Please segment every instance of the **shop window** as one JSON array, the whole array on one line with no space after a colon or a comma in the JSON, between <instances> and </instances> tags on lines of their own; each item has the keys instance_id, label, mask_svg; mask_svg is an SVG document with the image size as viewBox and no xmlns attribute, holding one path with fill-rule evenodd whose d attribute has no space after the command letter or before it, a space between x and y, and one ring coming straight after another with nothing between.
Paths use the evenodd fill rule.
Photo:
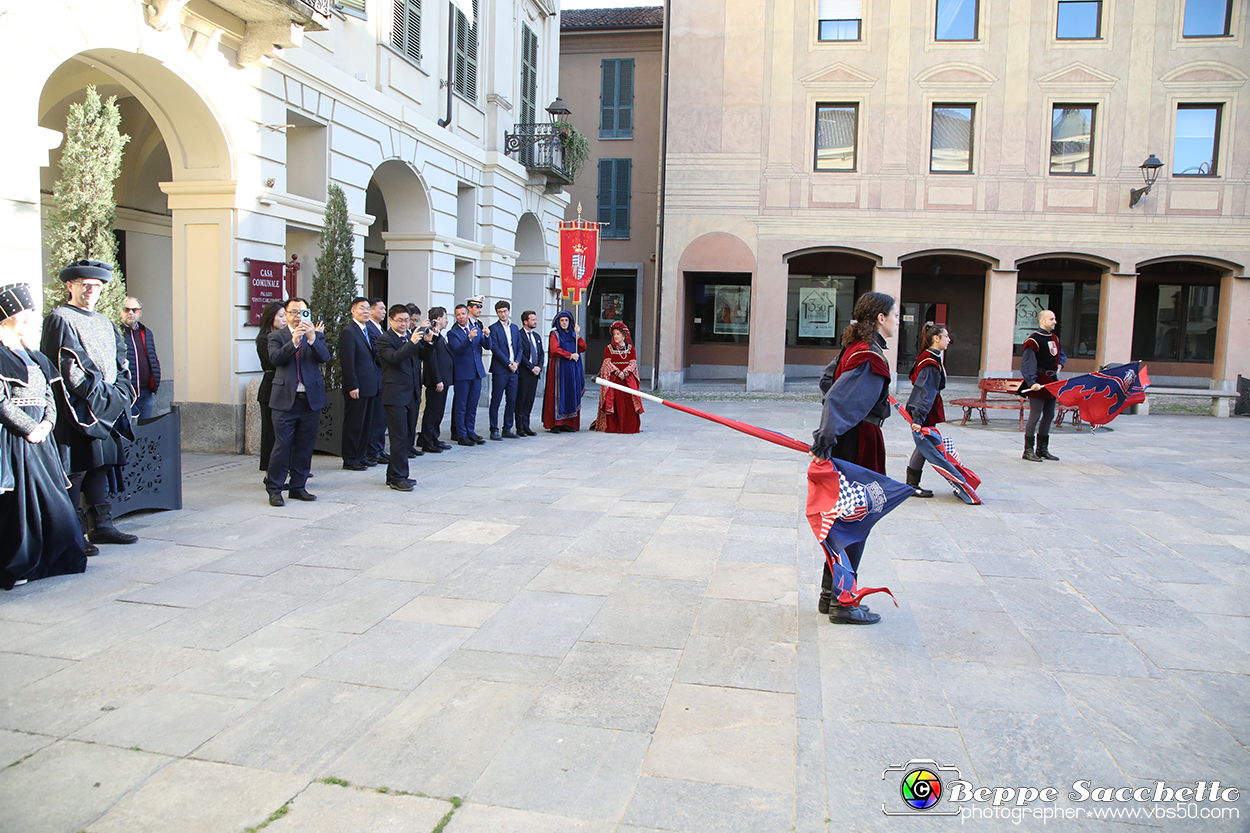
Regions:
<instances>
[{"instance_id":1,"label":"shop window","mask_svg":"<svg viewBox=\"0 0 1250 833\"><path fill-rule=\"evenodd\" d=\"M1217 104L1181 104L1177 106L1172 176L1216 176L1218 169L1219 136L1222 106Z\"/></svg>"},{"instance_id":2,"label":"shop window","mask_svg":"<svg viewBox=\"0 0 1250 833\"><path fill-rule=\"evenodd\" d=\"M841 332L850 322L856 295L856 278L847 276L792 275L789 278L787 305L786 346L840 347Z\"/></svg>"},{"instance_id":3,"label":"shop window","mask_svg":"<svg viewBox=\"0 0 1250 833\"><path fill-rule=\"evenodd\" d=\"M818 104L816 112L815 171L856 171L857 125L858 105L853 103L840 104Z\"/></svg>"},{"instance_id":4,"label":"shop window","mask_svg":"<svg viewBox=\"0 0 1250 833\"><path fill-rule=\"evenodd\" d=\"M975 107L971 104L934 104L932 112L931 148L930 172L972 172L973 132Z\"/></svg>"},{"instance_id":5,"label":"shop window","mask_svg":"<svg viewBox=\"0 0 1250 833\"><path fill-rule=\"evenodd\" d=\"M1065 354L1070 358L1092 358L1096 356L1098 335L1101 280L1077 281L1033 281L1021 280L1017 286L1016 320L1014 338L1014 355L1021 356L1023 343L1038 327L1037 315L1041 310L1050 309L1056 314L1058 321L1057 332Z\"/></svg>"},{"instance_id":6,"label":"shop window","mask_svg":"<svg viewBox=\"0 0 1250 833\"><path fill-rule=\"evenodd\" d=\"M1101 38L1101 20L1102 4L1101 0L1057 0L1057 15L1056 38L1062 40L1093 40Z\"/></svg>"},{"instance_id":7,"label":"shop window","mask_svg":"<svg viewBox=\"0 0 1250 833\"><path fill-rule=\"evenodd\" d=\"M688 312L691 317L691 342L695 344L708 343L728 343L747 344L749 335L751 307L751 280L749 274L729 273L699 273L688 277Z\"/></svg>"},{"instance_id":8,"label":"shop window","mask_svg":"<svg viewBox=\"0 0 1250 833\"><path fill-rule=\"evenodd\" d=\"M1219 306L1219 284L1185 284L1139 283L1134 324L1134 357L1139 359L1175 362L1214 362Z\"/></svg>"},{"instance_id":9,"label":"shop window","mask_svg":"<svg viewBox=\"0 0 1250 833\"><path fill-rule=\"evenodd\" d=\"M604 139L632 139L633 128L632 113L634 95L633 91L634 59L604 59L601 63L601 97L599 138Z\"/></svg>"},{"instance_id":10,"label":"shop window","mask_svg":"<svg viewBox=\"0 0 1250 833\"><path fill-rule=\"evenodd\" d=\"M1052 128L1050 158L1050 174L1092 174L1094 116L1095 106L1089 105L1055 104L1052 110Z\"/></svg>"},{"instance_id":11,"label":"shop window","mask_svg":"<svg viewBox=\"0 0 1250 833\"><path fill-rule=\"evenodd\" d=\"M935 41L978 41L978 0L936 0L936 20Z\"/></svg>"},{"instance_id":12,"label":"shop window","mask_svg":"<svg viewBox=\"0 0 1250 833\"><path fill-rule=\"evenodd\" d=\"M1182 33L1184 38L1227 37L1230 33L1230 23L1232 15L1232 0L1184 0L1184 16Z\"/></svg>"},{"instance_id":13,"label":"shop window","mask_svg":"<svg viewBox=\"0 0 1250 833\"><path fill-rule=\"evenodd\" d=\"M852 41L860 41L862 36L863 0L818 0L818 39L823 42Z\"/></svg>"}]
</instances>

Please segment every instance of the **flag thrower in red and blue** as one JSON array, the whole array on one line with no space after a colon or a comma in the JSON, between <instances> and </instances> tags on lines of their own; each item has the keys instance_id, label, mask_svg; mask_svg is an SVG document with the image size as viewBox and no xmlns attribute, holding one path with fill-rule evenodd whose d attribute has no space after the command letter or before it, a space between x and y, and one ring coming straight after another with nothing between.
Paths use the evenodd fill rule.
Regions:
<instances>
[{"instance_id":1,"label":"flag thrower in red and blue","mask_svg":"<svg viewBox=\"0 0 1250 833\"><path fill-rule=\"evenodd\" d=\"M955 494L969 505L980 505L984 503L975 490L981 483L981 479L970 469L963 465L954 443L949 437L945 437L933 427L921 427L919 431L912 434L916 446L936 471L950 483ZM909 425L914 424L910 414L891 396L889 402Z\"/></svg>"},{"instance_id":2,"label":"flag thrower in red and blue","mask_svg":"<svg viewBox=\"0 0 1250 833\"><path fill-rule=\"evenodd\" d=\"M894 598L888 588L860 588L846 553L847 547L864 541L875 524L904 500L915 495L914 489L868 469L840 460L816 459L808 467L808 494L806 515L813 532L822 547L834 580L834 590L840 603L846 606L857 605L865 596L883 591ZM702 418L798 452L809 453L809 445L784 434L673 402L596 377L597 384L639 397L691 415Z\"/></svg>"}]
</instances>

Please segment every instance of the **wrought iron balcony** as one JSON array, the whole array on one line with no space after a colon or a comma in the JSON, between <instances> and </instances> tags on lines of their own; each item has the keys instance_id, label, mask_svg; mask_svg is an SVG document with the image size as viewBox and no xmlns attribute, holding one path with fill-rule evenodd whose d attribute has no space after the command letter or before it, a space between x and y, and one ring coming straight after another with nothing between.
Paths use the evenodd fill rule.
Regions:
<instances>
[{"instance_id":1,"label":"wrought iron balcony","mask_svg":"<svg viewBox=\"0 0 1250 833\"><path fill-rule=\"evenodd\" d=\"M551 123L515 124L514 132L505 134L505 153L524 165L529 173L544 175L549 185L568 185L573 183L573 177L566 167L561 128Z\"/></svg>"}]
</instances>

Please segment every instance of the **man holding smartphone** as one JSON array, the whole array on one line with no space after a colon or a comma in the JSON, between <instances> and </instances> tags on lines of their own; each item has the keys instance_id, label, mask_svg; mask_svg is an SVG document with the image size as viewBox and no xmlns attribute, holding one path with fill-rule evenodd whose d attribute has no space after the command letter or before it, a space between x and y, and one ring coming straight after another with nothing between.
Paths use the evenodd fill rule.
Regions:
<instances>
[{"instance_id":1,"label":"man holding smartphone","mask_svg":"<svg viewBox=\"0 0 1250 833\"><path fill-rule=\"evenodd\" d=\"M378 341L378 352L383 368L383 378L381 400L386 414L391 450L386 477L386 484L394 490L408 492L413 490L415 483L409 476L409 459L405 451L414 444L410 432L415 423L422 380L421 361L432 352L433 332L426 321L412 322L407 306L398 304L391 307L388 314L390 328Z\"/></svg>"},{"instance_id":2,"label":"man holding smartphone","mask_svg":"<svg viewBox=\"0 0 1250 833\"><path fill-rule=\"evenodd\" d=\"M283 491L289 488L290 498L307 501L316 500L316 496L306 491L321 410L329 403L320 365L329 360L329 352L322 337L324 325L313 326L307 303L303 298L293 298L286 301L285 312L288 328L270 333L268 340L269 357L276 370L270 400L275 437L265 484L271 506L284 506Z\"/></svg>"}]
</instances>

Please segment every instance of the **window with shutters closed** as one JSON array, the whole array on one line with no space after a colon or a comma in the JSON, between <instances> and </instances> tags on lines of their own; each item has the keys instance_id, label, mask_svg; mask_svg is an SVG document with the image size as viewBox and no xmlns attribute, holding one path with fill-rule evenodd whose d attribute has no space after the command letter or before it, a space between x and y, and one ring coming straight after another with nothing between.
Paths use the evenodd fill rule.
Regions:
<instances>
[{"instance_id":1,"label":"window with shutters closed","mask_svg":"<svg viewBox=\"0 0 1250 833\"><path fill-rule=\"evenodd\" d=\"M601 119L599 137L603 139L632 139L633 125L632 113L633 99L634 59L606 59L602 60L601 91Z\"/></svg>"},{"instance_id":2,"label":"window with shutters closed","mask_svg":"<svg viewBox=\"0 0 1250 833\"><path fill-rule=\"evenodd\" d=\"M606 239L629 239L631 159L624 159L600 159L599 164L598 195L598 222L606 225L601 225L601 236Z\"/></svg>"},{"instance_id":3,"label":"window with shutters closed","mask_svg":"<svg viewBox=\"0 0 1250 833\"><path fill-rule=\"evenodd\" d=\"M478 51L479 35L477 22L480 18L478 0L473 0L474 21L472 25L463 13L457 10L455 16L454 57L453 70L454 76L453 83L454 91L467 101L477 102Z\"/></svg>"},{"instance_id":4,"label":"window with shutters closed","mask_svg":"<svg viewBox=\"0 0 1250 833\"><path fill-rule=\"evenodd\" d=\"M391 37L391 44L393 48L414 62L419 63L422 57L420 42L421 12L420 0L392 0L393 14Z\"/></svg>"},{"instance_id":5,"label":"window with shutters closed","mask_svg":"<svg viewBox=\"0 0 1250 833\"><path fill-rule=\"evenodd\" d=\"M522 23L522 30L520 108L520 124L536 124L537 86L538 40L536 34L526 25Z\"/></svg>"}]
</instances>

